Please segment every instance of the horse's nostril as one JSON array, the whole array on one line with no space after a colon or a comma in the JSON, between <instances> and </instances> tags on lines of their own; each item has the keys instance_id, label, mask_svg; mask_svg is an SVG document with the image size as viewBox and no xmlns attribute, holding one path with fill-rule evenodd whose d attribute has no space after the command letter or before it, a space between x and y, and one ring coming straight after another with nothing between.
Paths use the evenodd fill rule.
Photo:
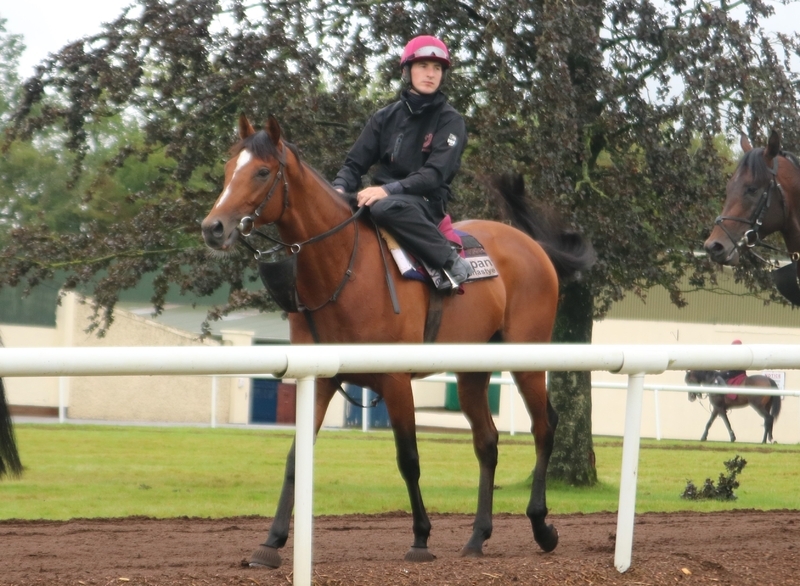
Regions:
<instances>
[{"instance_id":1,"label":"horse's nostril","mask_svg":"<svg viewBox=\"0 0 800 586\"><path fill-rule=\"evenodd\" d=\"M218 220L211 226L210 231L211 235L216 238L220 238L224 236L224 227L222 222Z\"/></svg>"}]
</instances>

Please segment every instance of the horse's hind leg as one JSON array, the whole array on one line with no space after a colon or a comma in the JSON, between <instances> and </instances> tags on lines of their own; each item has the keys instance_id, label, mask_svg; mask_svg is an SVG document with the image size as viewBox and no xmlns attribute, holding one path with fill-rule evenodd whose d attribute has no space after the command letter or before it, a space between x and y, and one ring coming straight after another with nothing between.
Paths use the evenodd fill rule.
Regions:
<instances>
[{"instance_id":1,"label":"horse's hind leg","mask_svg":"<svg viewBox=\"0 0 800 586\"><path fill-rule=\"evenodd\" d=\"M546 473L553 447L554 437L558 421L558 417L548 398L544 372L519 372L514 374L519 390L525 402L532 420L532 431L534 438L537 459L533 472L533 481L530 498L526 513L531 523L535 540L545 553L551 551L558 545L558 531L551 525L547 525L545 521L548 512L546 504Z\"/></svg>"},{"instance_id":2,"label":"horse's hind leg","mask_svg":"<svg viewBox=\"0 0 800 586\"><path fill-rule=\"evenodd\" d=\"M762 417L764 421L764 434L761 443L773 442L772 434L774 422L774 418L771 412L770 405L771 407L771 401L767 401L766 405L762 405L759 401L751 401L750 404Z\"/></svg>"},{"instance_id":3,"label":"horse's hind leg","mask_svg":"<svg viewBox=\"0 0 800 586\"><path fill-rule=\"evenodd\" d=\"M431 524L424 505L419 485L420 473L419 456L417 444L414 405L410 379L409 375L387 375L381 380L380 388L373 389L380 393L386 404L395 439L398 468L406 484L412 510L414 543L405 556L405 561L414 562L425 562L434 560L435 556L428 550L428 541L431 529Z\"/></svg>"},{"instance_id":4,"label":"horse's hind leg","mask_svg":"<svg viewBox=\"0 0 800 586\"><path fill-rule=\"evenodd\" d=\"M767 441L773 443L772 431L773 429L774 419L771 415L767 414L764 418L764 425L765 429L763 438L761 443L767 443Z\"/></svg>"},{"instance_id":5,"label":"horse's hind leg","mask_svg":"<svg viewBox=\"0 0 800 586\"><path fill-rule=\"evenodd\" d=\"M275 516L269 530L267 540L252 553L249 562L250 566L259 566L277 568L283 563L278 550L284 546L288 538L290 524L294 503L295 481L295 442L293 441L287 457L283 484ZM315 436L321 427L329 403L336 391L337 387L331 379L317 379L316 390L315 419Z\"/></svg>"},{"instance_id":6,"label":"horse's hind leg","mask_svg":"<svg viewBox=\"0 0 800 586\"><path fill-rule=\"evenodd\" d=\"M462 411L471 424L474 450L479 463L480 470L477 511L473 526L473 532L469 540L461 551L461 555L467 557L483 556L482 545L491 537L494 481L498 457L498 434L488 406L488 385L491 373L463 373L458 375L458 385L459 399Z\"/></svg>"}]
</instances>

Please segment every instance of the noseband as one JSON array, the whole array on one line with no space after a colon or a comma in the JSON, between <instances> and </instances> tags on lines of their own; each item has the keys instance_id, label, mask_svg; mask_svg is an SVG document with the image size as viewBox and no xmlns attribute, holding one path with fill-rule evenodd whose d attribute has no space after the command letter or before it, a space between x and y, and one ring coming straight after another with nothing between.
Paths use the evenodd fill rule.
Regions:
<instances>
[{"instance_id":1,"label":"noseband","mask_svg":"<svg viewBox=\"0 0 800 586\"><path fill-rule=\"evenodd\" d=\"M768 211L772 192L776 187L780 193L785 215L786 205L784 199L783 187L777 182L778 162L777 154L773 160L773 167L768 169L772 176L768 184L762 193L749 219L735 216L718 216L715 220L715 225L719 226L739 251L743 247L751 249L757 245L763 246L777 251L778 249L761 241L758 232ZM745 231L741 238L737 240L724 225L723 221L733 221L748 224L750 228Z\"/></svg>"}]
</instances>

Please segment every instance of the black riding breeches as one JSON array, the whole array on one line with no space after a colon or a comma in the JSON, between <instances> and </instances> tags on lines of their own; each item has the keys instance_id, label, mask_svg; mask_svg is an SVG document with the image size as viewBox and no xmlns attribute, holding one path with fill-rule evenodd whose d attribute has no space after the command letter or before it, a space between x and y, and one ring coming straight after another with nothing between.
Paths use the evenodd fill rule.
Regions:
<instances>
[{"instance_id":1,"label":"black riding breeches","mask_svg":"<svg viewBox=\"0 0 800 586\"><path fill-rule=\"evenodd\" d=\"M427 198L420 196L400 193L391 195L370 205L370 212L377 225L388 230L405 250L435 269L441 269L450 254L452 249L449 242L437 228L445 216L444 204L437 198Z\"/></svg>"}]
</instances>

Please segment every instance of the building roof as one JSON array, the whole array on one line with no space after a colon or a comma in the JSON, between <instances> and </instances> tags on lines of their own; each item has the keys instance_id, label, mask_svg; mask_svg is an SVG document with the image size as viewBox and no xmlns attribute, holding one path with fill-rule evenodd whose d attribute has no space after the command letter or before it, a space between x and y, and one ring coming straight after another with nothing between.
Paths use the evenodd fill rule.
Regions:
<instances>
[{"instance_id":1,"label":"building roof","mask_svg":"<svg viewBox=\"0 0 800 586\"><path fill-rule=\"evenodd\" d=\"M289 323L282 313L262 313L255 309L235 312L216 321L209 322L211 334L214 338L221 338L221 330L233 330L253 332L255 344L289 343ZM154 316L152 304L137 302L118 302L118 308L163 325L198 335L202 334L202 325L211 306L196 306L176 304L167 304L160 315Z\"/></svg>"}]
</instances>

